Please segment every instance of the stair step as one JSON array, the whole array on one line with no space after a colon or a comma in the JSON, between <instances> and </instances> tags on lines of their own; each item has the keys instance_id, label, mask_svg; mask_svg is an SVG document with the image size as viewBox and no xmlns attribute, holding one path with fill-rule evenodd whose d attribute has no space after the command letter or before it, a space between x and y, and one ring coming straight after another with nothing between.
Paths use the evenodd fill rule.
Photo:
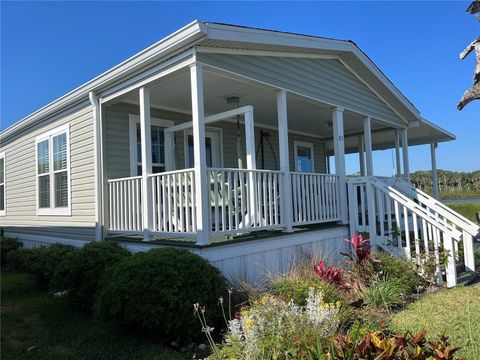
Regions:
<instances>
[{"instance_id":1,"label":"stair step","mask_svg":"<svg viewBox=\"0 0 480 360\"><path fill-rule=\"evenodd\" d=\"M480 274L477 272L463 272L457 276L457 286L467 286L472 284L476 282L479 278Z\"/></svg>"}]
</instances>

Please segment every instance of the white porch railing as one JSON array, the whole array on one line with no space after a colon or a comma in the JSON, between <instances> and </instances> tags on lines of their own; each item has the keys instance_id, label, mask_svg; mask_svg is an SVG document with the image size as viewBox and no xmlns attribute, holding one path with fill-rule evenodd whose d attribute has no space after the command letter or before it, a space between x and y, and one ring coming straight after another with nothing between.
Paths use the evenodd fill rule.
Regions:
<instances>
[{"instance_id":1,"label":"white porch railing","mask_svg":"<svg viewBox=\"0 0 480 360\"><path fill-rule=\"evenodd\" d=\"M180 233L185 235L196 233L195 194L195 186L193 169L185 169L149 175L149 184L152 188L153 204L153 212L151 230L154 233Z\"/></svg>"},{"instance_id":2,"label":"white porch railing","mask_svg":"<svg viewBox=\"0 0 480 360\"><path fill-rule=\"evenodd\" d=\"M236 169L216 169L212 168L207 171L211 188L210 192L211 220L212 227L211 232L215 234L225 234L249 232L282 227L280 212L280 186L281 178L280 171Z\"/></svg>"},{"instance_id":3,"label":"white porch railing","mask_svg":"<svg viewBox=\"0 0 480 360\"><path fill-rule=\"evenodd\" d=\"M334 221L340 220L338 190L338 176L325 174L291 172L293 212L293 225L300 225Z\"/></svg>"},{"instance_id":4,"label":"white porch railing","mask_svg":"<svg viewBox=\"0 0 480 360\"><path fill-rule=\"evenodd\" d=\"M463 240L465 266L467 270L474 270L473 237L478 231L478 226L468 221L426 194L422 193L415 197L404 189L405 185L398 187L393 185L393 181L398 182L404 180L381 179L370 177L362 177L348 179L350 223L351 232L368 232L373 245L379 246L392 253L416 259L421 271L427 259L434 260L436 277L441 281L442 249L447 257L446 272L447 286L455 286L457 282L456 263L458 259L458 245Z\"/></svg>"},{"instance_id":5,"label":"white porch railing","mask_svg":"<svg viewBox=\"0 0 480 360\"><path fill-rule=\"evenodd\" d=\"M295 226L336 221L340 219L339 202L339 184L338 177L334 175L303 173L289 173L292 185L291 191L284 194L280 191L283 178L281 171L237 169L211 168L207 171L210 187L208 213L210 226L208 230L211 235L235 234L286 227L286 222L290 222ZM152 203L148 231L154 235L182 236L194 236L197 232L196 220L195 185L193 168L148 175L148 185L152 198ZM135 233L144 233L142 202L142 176L108 180L109 194L109 230L114 232ZM293 215L291 219L284 219L281 211L285 197L292 197Z\"/></svg>"},{"instance_id":6,"label":"white porch railing","mask_svg":"<svg viewBox=\"0 0 480 360\"><path fill-rule=\"evenodd\" d=\"M143 227L142 222L142 208L141 203L142 195L141 176L133 177L108 180L109 198L109 228L111 231L134 232L141 232Z\"/></svg>"}]
</instances>

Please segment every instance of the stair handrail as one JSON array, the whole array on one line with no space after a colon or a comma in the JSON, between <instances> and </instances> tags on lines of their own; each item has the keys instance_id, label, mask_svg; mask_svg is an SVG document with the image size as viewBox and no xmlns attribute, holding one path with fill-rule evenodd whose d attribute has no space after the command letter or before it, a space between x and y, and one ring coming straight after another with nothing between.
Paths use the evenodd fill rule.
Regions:
<instances>
[{"instance_id":1,"label":"stair handrail","mask_svg":"<svg viewBox=\"0 0 480 360\"><path fill-rule=\"evenodd\" d=\"M444 222L440 222L426 209L418 204L413 200L393 187L386 184L381 180L371 177L366 181L369 181L377 188L387 194L393 199L397 201L402 205L407 207L411 211L431 225L437 228L444 233L449 232L455 240L460 241L462 233L449 225L448 223Z\"/></svg>"},{"instance_id":2,"label":"stair handrail","mask_svg":"<svg viewBox=\"0 0 480 360\"><path fill-rule=\"evenodd\" d=\"M393 182L396 186L400 187L402 191L409 192L411 197L415 198L422 204L431 209L452 223L472 236L476 236L480 231L480 227L460 214L451 209L441 202L421 190L416 188L404 179L399 179L395 178ZM382 179L382 181L388 182L390 181Z\"/></svg>"}]
</instances>

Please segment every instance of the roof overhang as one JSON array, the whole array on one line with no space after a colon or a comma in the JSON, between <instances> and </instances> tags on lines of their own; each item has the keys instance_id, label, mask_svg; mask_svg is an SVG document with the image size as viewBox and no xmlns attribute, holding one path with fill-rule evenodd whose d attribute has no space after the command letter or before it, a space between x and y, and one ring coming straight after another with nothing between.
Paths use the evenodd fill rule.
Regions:
<instances>
[{"instance_id":1,"label":"roof overhang","mask_svg":"<svg viewBox=\"0 0 480 360\"><path fill-rule=\"evenodd\" d=\"M346 66L361 77L378 93L382 94L387 102L408 122L418 121L420 117L419 112L367 56L351 41L340 40L268 30L216 23L194 21L109 70L38 110L1 132L1 138L5 139L14 134L31 126L42 119L56 115L70 107L77 106L83 102L87 104L89 92L101 93L149 68L182 52L197 46L244 48L252 48L276 51L304 52L334 54L338 56Z\"/></svg>"},{"instance_id":2,"label":"roof overhang","mask_svg":"<svg viewBox=\"0 0 480 360\"><path fill-rule=\"evenodd\" d=\"M417 125L408 129L408 146L424 145L428 144L453 141L457 138L454 134L442 128L423 118L421 118ZM395 148L395 129L391 128L385 128L372 132L372 150L385 150ZM359 149L359 134L355 135L345 136L345 153L358 153ZM327 154L333 155L333 143L331 139L327 141L326 147Z\"/></svg>"}]
</instances>

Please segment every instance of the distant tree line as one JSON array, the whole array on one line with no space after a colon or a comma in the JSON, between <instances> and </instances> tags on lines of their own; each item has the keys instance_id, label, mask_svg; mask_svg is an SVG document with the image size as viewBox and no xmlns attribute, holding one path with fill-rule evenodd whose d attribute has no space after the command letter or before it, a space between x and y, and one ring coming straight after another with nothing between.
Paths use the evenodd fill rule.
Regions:
<instances>
[{"instance_id":1,"label":"distant tree line","mask_svg":"<svg viewBox=\"0 0 480 360\"><path fill-rule=\"evenodd\" d=\"M480 196L480 170L469 172L456 172L444 170L437 170L439 192L478 192ZM411 181L416 187L428 192L433 188L433 184L431 171L417 171L411 174Z\"/></svg>"}]
</instances>

